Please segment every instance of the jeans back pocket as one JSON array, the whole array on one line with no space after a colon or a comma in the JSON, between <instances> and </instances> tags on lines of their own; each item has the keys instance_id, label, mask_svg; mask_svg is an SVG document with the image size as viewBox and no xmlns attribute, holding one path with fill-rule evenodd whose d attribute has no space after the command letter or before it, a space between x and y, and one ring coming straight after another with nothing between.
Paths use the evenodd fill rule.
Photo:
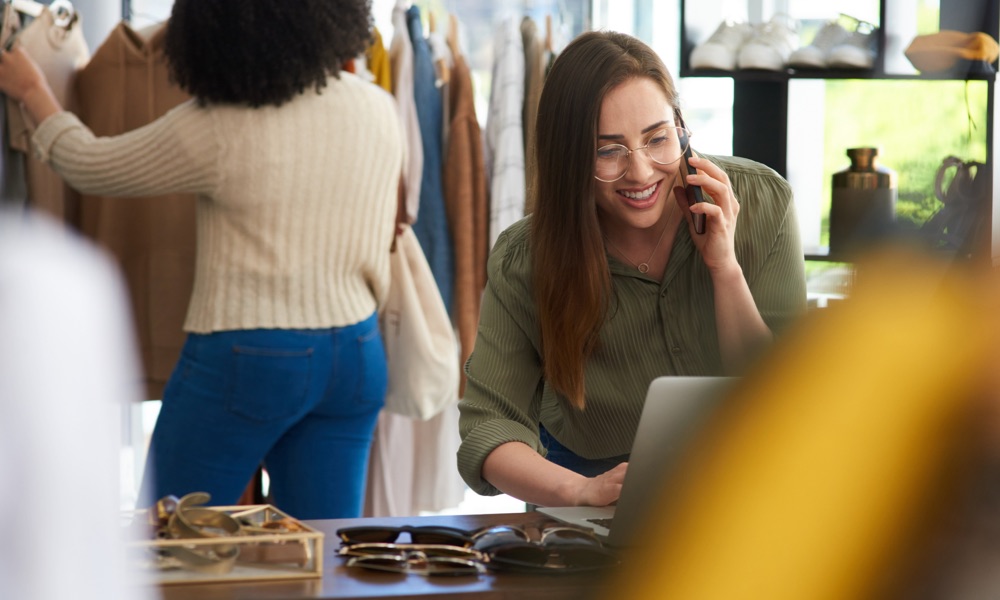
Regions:
<instances>
[{"instance_id":1,"label":"jeans back pocket","mask_svg":"<svg viewBox=\"0 0 1000 600\"><path fill-rule=\"evenodd\" d=\"M227 409L232 413L252 420L264 422L288 418L302 411L308 401L311 373L313 348L297 349L232 346L232 376L227 399Z\"/></svg>"}]
</instances>

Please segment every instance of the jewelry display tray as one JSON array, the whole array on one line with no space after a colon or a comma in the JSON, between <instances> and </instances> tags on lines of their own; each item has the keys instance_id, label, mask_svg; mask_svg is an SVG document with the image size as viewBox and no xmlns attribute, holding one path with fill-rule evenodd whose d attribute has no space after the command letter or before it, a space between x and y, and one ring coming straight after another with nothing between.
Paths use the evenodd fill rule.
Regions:
<instances>
[{"instance_id":1,"label":"jewelry display tray","mask_svg":"<svg viewBox=\"0 0 1000 600\"><path fill-rule=\"evenodd\" d=\"M205 507L226 513L245 522L260 526L264 523L286 519L302 531L285 531L263 534L195 538L135 540L127 544L129 564L145 572L152 583L161 585L297 579L322 577L324 534L301 522L269 504L255 505L219 506ZM297 560L290 562L241 562L238 557L231 569L225 572L205 572L184 567L164 568L162 559L158 559L168 548L180 546L199 552L223 545L234 545L240 548L240 554L270 555L277 556L293 554ZM148 510L135 510L122 515L126 522L147 518Z\"/></svg>"}]
</instances>

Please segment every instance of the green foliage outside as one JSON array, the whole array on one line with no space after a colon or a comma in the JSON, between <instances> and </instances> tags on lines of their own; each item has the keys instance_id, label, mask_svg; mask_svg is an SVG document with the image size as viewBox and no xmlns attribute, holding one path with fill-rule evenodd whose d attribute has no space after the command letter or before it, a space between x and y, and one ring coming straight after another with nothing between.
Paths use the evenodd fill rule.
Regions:
<instances>
[{"instance_id":1,"label":"green foliage outside","mask_svg":"<svg viewBox=\"0 0 1000 600\"><path fill-rule=\"evenodd\" d=\"M824 156L824 200L823 244L828 243L828 221L832 174L849 166L846 148L872 146L880 148L879 164L896 171L898 178L897 220L901 223L919 227L942 206L934 194L934 175L945 157L952 155L966 161L973 160L982 162L986 160L987 83L982 81L904 80L829 80L826 85L825 143ZM936 0L918 0L916 8L918 34L932 33L938 30L939 6Z\"/></svg>"},{"instance_id":2,"label":"green foliage outside","mask_svg":"<svg viewBox=\"0 0 1000 600\"><path fill-rule=\"evenodd\" d=\"M941 205L934 195L934 175L944 158L953 155L965 160L986 161L987 83L982 81L906 80L829 80L826 85L826 104L824 166L824 215L829 214L833 174L848 167L850 162L846 154L848 148L870 146L879 147L879 164L896 171L898 185L897 218L903 225L909 223L916 227L925 222ZM823 233L824 243L828 240L828 217L824 217Z\"/></svg>"}]
</instances>

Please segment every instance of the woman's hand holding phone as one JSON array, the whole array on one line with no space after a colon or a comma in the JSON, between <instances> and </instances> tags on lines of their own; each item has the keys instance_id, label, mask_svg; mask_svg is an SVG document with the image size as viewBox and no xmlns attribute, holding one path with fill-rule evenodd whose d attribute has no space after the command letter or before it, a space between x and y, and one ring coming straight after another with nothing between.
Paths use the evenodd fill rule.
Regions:
<instances>
[{"instance_id":1,"label":"woman's hand holding phone","mask_svg":"<svg viewBox=\"0 0 1000 600\"><path fill-rule=\"evenodd\" d=\"M726 173L714 163L691 152L689 147L682 159L680 174L684 187L674 188L675 199L682 208L686 205L690 220L690 229L693 233L692 239L710 270L726 270L736 263L734 238L737 216L740 208ZM688 177L694 178L697 183L688 183Z\"/></svg>"},{"instance_id":2,"label":"woman's hand holding phone","mask_svg":"<svg viewBox=\"0 0 1000 600\"><path fill-rule=\"evenodd\" d=\"M693 155L689 139L685 129L680 128L678 142L685 149L681 159L681 174L682 182L686 191L687 199L689 207L695 203L704 202L704 194L700 186L693 185L689 185L686 179L686 175L693 175L697 173L697 169L689 164L689 160ZM691 213L695 233L700 234L704 234L705 230L705 215L698 213Z\"/></svg>"},{"instance_id":3,"label":"woman's hand holding phone","mask_svg":"<svg viewBox=\"0 0 1000 600\"><path fill-rule=\"evenodd\" d=\"M690 164L689 160L692 156L692 150L690 146L687 142L687 136L683 136L682 141L686 148L681 160L683 171L688 175L692 175L697 174L697 169ZM687 193L689 206L695 203L704 202L704 193L700 186L687 184L685 186ZM705 234L705 214L701 213L692 213L692 217L695 233L700 234Z\"/></svg>"}]
</instances>

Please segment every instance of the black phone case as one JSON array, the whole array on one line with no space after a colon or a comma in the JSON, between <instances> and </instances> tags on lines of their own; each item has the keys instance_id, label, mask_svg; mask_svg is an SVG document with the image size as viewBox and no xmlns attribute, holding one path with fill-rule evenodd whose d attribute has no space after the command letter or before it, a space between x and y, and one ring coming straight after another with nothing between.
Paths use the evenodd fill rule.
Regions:
<instances>
[{"instance_id":1,"label":"black phone case","mask_svg":"<svg viewBox=\"0 0 1000 600\"><path fill-rule=\"evenodd\" d=\"M697 170L689 164L688 160L692 155L692 151L690 146L686 144L686 138L681 140L683 145L687 145L682 161L687 174L696 174ZM703 234L705 231L706 219L704 214L692 213L694 229L697 234ZM686 188L691 191L694 198L693 202L705 202L703 192L700 186L688 185L685 183Z\"/></svg>"}]
</instances>

